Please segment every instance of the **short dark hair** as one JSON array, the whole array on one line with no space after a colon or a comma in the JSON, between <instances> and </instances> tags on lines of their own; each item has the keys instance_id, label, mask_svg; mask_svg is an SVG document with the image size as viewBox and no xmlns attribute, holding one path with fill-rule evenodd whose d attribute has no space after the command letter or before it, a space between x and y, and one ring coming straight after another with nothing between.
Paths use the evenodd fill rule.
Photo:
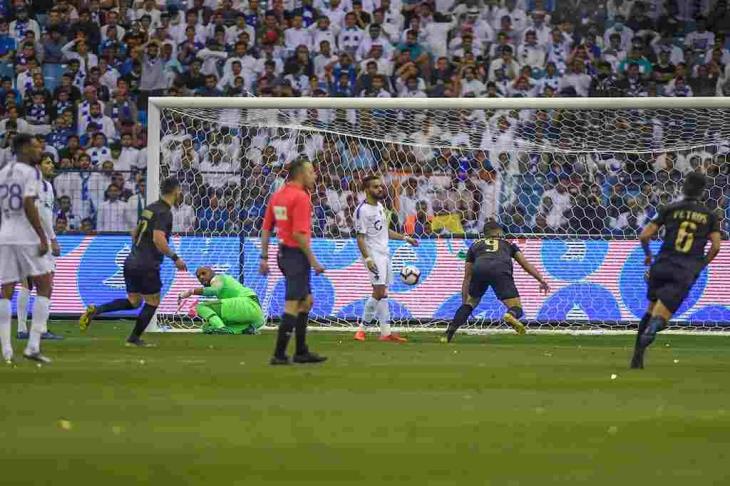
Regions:
<instances>
[{"instance_id":1,"label":"short dark hair","mask_svg":"<svg viewBox=\"0 0 730 486\"><path fill-rule=\"evenodd\" d=\"M707 182L705 175L697 172L692 172L685 177L682 190L683 194L688 198L697 199L701 198L704 192Z\"/></svg>"},{"instance_id":2,"label":"short dark hair","mask_svg":"<svg viewBox=\"0 0 730 486\"><path fill-rule=\"evenodd\" d=\"M13 139L13 153L17 154L27 145L31 144L34 137L27 133L18 133Z\"/></svg>"},{"instance_id":3,"label":"short dark hair","mask_svg":"<svg viewBox=\"0 0 730 486\"><path fill-rule=\"evenodd\" d=\"M372 175L365 176L362 180L362 189L365 190L369 187L370 182L380 179L380 176L379 176L375 174L370 174Z\"/></svg>"},{"instance_id":4,"label":"short dark hair","mask_svg":"<svg viewBox=\"0 0 730 486\"><path fill-rule=\"evenodd\" d=\"M483 233L486 235L490 235L496 233L502 233L503 229L501 225L495 221L491 220L485 223L483 229Z\"/></svg>"},{"instance_id":5,"label":"short dark hair","mask_svg":"<svg viewBox=\"0 0 730 486\"><path fill-rule=\"evenodd\" d=\"M168 195L174 192L178 188L180 187L180 183L176 177L170 177L163 180L160 189L162 195Z\"/></svg>"},{"instance_id":6,"label":"short dark hair","mask_svg":"<svg viewBox=\"0 0 730 486\"><path fill-rule=\"evenodd\" d=\"M295 179L303 169L305 164L312 162L304 157L300 157L289 163L288 174L289 179Z\"/></svg>"}]
</instances>

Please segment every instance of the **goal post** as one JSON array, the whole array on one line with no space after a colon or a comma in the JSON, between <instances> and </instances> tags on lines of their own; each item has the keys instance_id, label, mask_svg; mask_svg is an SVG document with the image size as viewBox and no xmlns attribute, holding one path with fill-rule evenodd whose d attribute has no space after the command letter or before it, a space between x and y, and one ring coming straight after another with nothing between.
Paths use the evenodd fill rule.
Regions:
<instances>
[{"instance_id":1,"label":"goal post","mask_svg":"<svg viewBox=\"0 0 730 486\"><path fill-rule=\"evenodd\" d=\"M148 109L148 203L159 198L159 182L172 174L180 179L187 199L176 212L173 245L189 266L189 272L176 272L166 261L162 302L152 330L199 330L201 322L194 313L195 300L178 304L177 293L197 285L194 269L202 264L232 275L256 291L267 317L276 320L283 310L283 279L275 265L275 250L269 251L272 275L258 276L259 233L265 200L285 181L287 164L302 156L314 162L319 178L313 194L313 249L328 271L313 278L313 319L323 326L349 328L355 326L371 287L353 237L353 212L362 198L358 182L366 174L380 174L389 190L386 202L392 227L419 236L421 245L414 249L401 242L391 241L391 261L397 278L389 290L393 325L427 330L451 318L459 303L465 251L486 220L498 220L526 255L544 273L554 290L550 296L540 296L534 283L520 268L514 273L531 329L625 329L635 325L646 307L644 269L636 234L660 206L678 198L683 175L696 169L709 175L708 204L724 216L730 196L730 98L272 98L152 97ZM701 275L673 323L676 329L730 331L730 246L724 242L720 257ZM503 308L490 290L476 309L469 325L475 329L498 329ZM398 270L407 263L421 269L421 281L410 287L397 279Z\"/></svg>"}]
</instances>

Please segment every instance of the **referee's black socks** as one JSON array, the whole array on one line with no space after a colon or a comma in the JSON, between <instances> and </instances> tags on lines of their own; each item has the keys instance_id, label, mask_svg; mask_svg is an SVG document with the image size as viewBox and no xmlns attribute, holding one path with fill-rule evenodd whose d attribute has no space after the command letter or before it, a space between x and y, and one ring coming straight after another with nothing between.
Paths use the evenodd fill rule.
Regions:
<instances>
[{"instance_id":1,"label":"referee's black socks","mask_svg":"<svg viewBox=\"0 0 730 486\"><path fill-rule=\"evenodd\" d=\"M462 304L456 312L453 321L449 325L446 332L447 340L450 342L458 328L465 324L468 318L471 314L473 310L472 306L468 304Z\"/></svg>"},{"instance_id":2,"label":"referee's black socks","mask_svg":"<svg viewBox=\"0 0 730 486\"><path fill-rule=\"evenodd\" d=\"M295 328L297 326L298 316L285 313L284 312L280 325L279 325L274 356L278 358L286 359L286 350L292 332Z\"/></svg>"},{"instance_id":3,"label":"referee's black socks","mask_svg":"<svg viewBox=\"0 0 730 486\"><path fill-rule=\"evenodd\" d=\"M96 308L96 315L100 314L117 311L124 310L132 310L136 308L127 298L121 298L101 305Z\"/></svg>"},{"instance_id":4,"label":"referee's black socks","mask_svg":"<svg viewBox=\"0 0 730 486\"><path fill-rule=\"evenodd\" d=\"M136 321L135 326L128 340L131 341L138 341L144 332L155 313L157 309L157 306L153 306L145 303L141 311L138 316Z\"/></svg>"},{"instance_id":5,"label":"referee's black socks","mask_svg":"<svg viewBox=\"0 0 730 486\"><path fill-rule=\"evenodd\" d=\"M306 335L309 313L307 312L300 312L297 317L295 328L295 343L296 345L295 354L299 355L303 355L308 353L308 349L306 343Z\"/></svg>"}]
</instances>

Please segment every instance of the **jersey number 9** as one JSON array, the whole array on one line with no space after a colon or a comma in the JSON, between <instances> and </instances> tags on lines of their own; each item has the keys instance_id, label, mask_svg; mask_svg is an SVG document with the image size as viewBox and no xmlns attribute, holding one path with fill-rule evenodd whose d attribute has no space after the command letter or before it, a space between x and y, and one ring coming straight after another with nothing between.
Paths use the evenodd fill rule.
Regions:
<instances>
[{"instance_id":1,"label":"jersey number 9","mask_svg":"<svg viewBox=\"0 0 730 486\"><path fill-rule=\"evenodd\" d=\"M688 253L691 249L694 242L694 235L697 229L697 225L690 221L684 221L680 224L675 242L675 249L679 252L684 253Z\"/></svg>"},{"instance_id":2,"label":"jersey number 9","mask_svg":"<svg viewBox=\"0 0 730 486\"><path fill-rule=\"evenodd\" d=\"M498 240L492 239L485 239L484 242L486 251L489 252L495 252L498 250L499 244Z\"/></svg>"}]
</instances>

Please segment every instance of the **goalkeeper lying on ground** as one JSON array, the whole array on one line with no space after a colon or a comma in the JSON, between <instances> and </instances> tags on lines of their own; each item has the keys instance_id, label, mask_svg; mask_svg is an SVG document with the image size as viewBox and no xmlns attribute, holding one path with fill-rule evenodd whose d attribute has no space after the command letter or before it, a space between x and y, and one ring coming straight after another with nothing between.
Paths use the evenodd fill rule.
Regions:
<instances>
[{"instance_id":1,"label":"goalkeeper lying on ground","mask_svg":"<svg viewBox=\"0 0 730 486\"><path fill-rule=\"evenodd\" d=\"M254 291L244 286L232 277L226 274L216 274L211 267L199 267L196 271L196 275L203 287L182 292L179 296L180 300L188 298L194 295L200 295L208 297L215 297L219 300L206 301L199 303L196 307L197 315L205 321L203 332L207 334L254 334L266 322L257 296Z\"/></svg>"}]
</instances>

